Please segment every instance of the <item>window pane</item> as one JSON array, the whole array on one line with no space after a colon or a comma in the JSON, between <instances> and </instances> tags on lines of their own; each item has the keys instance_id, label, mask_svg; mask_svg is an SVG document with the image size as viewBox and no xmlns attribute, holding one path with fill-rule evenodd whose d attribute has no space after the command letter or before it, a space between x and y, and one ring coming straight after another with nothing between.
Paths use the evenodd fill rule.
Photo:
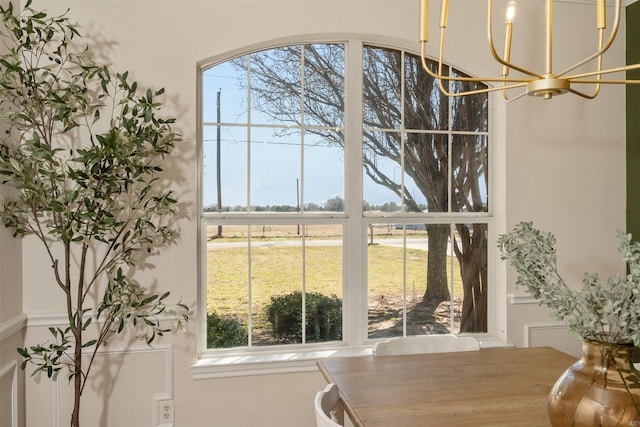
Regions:
<instances>
[{"instance_id":1,"label":"window pane","mask_svg":"<svg viewBox=\"0 0 640 427\"><path fill-rule=\"evenodd\" d=\"M319 136L309 133L305 134L304 165L304 191L303 198L305 211L317 211L324 210L344 212L344 143L341 138L344 133L327 131L324 136ZM331 203L337 198L343 202L339 204Z\"/></svg>"},{"instance_id":2,"label":"window pane","mask_svg":"<svg viewBox=\"0 0 640 427\"><path fill-rule=\"evenodd\" d=\"M280 343L302 343L302 334L301 299L303 272L302 243L299 237L300 227L296 225L269 225L257 226L252 226L251 257L251 295L254 326L252 333L252 344L257 345L270 345Z\"/></svg>"},{"instance_id":3,"label":"window pane","mask_svg":"<svg viewBox=\"0 0 640 427\"><path fill-rule=\"evenodd\" d=\"M280 48L271 49L251 54L250 65L249 85L251 89L250 98L250 104L251 124L268 124L291 125L300 124L301 112L302 62L300 46L288 46Z\"/></svg>"},{"instance_id":4,"label":"window pane","mask_svg":"<svg viewBox=\"0 0 640 427\"><path fill-rule=\"evenodd\" d=\"M401 87L402 59L400 51L365 46L363 52L363 124L364 128L385 129L399 129L401 125Z\"/></svg>"},{"instance_id":5,"label":"window pane","mask_svg":"<svg viewBox=\"0 0 640 427\"><path fill-rule=\"evenodd\" d=\"M405 207L404 212L428 212L428 207L427 200L420 187L417 185L415 180L419 180L421 178L416 175L414 169L405 169L404 184L405 190L404 194L405 198L404 205Z\"/></svg>"},{"instance_id":6,"label":"window pane","mask_svg":"<svg viewBox=\"0 0 640 427\"><path fill-rule=\"evenodd\" d=\"M304 226L305 242L305 265L306 315L307 319L306 342L333 341L338 341L342 339L342 302L343 288L342 284L343 270L343 231L341 225L327 224L325 225L310 225Z\"/></svg>"},{"instance_id":7,"label":"window pane","mask_svg":"<svg viewBox=\"0 0 640 427\"><path fill-rule=\"evenodd\" d=\"M473 95L452 97L453 105L452 111L453 117L453 130L460 131L487 132L488 128L488 116L486 112L488 108L488 95L487 93ZM451 90L455 93L486 88L487 86L481 83L467 82L453 82ZM468 75L452 69L452 76L461 76L465 77Z\"/></svg>"},{"instance_id":8,"label":"window pane","mask_svg":"<svg viewBox=\"0 0 640 427\"><path fill-rule=\"evenodd\" d=\"M405 86L404 121L406 129L429 130L446 130L448 126L449 99L439 90L438 81L433 79L422 67L422 63L419 57L412 55L406 55L405 64ZM428 61L431 70L436 71L436 65L431 61ZM447 66L443 71L446 76Z\"/></svg>"},{"instance_id":9,"label":"window pane","mask_svg":"<svg viewBox=\"0 0 640 427\"><path fill-rule=\"evenodd\" d=\"M208 329L211 337L208 347L223 347L247 345L250 329L251 345L260 346L325 341L338 341L342 339L342 258L343 236L342 226L330 224L322 225L278 225L273 224L261 226L213 225L207 226L207 299ZM306 322L302 322L303 288L305 301ZM306 328L303 335L303 324Z\"/></svg>"},{"instance_id":10,"label":"window pane","mask_svg":"<svg viewBox=\"0 0 640 427\"><path fill-rule=\"evenodd\" d=\"M365 136L363 156L363 184L364 188L363 201L368 210L381 210L385 212L395 212L400 211L401 207L402 169L399 163L401 141L399 132L366 132Z\"/></svg>"},{"instance_id":11,"label":"window pane","mask_svg":"<svg viewBox=\"0 0 640 427\"><path fill-rule=\"evenodd\" d=\"M299 205L299 194L301 163L301 142L299 132L291 132L284 134L275 129L263 128L253 128L251 135L251 202L252 210L266 210L284 212L297 212Z\"/></svg>"},{"instance_id":12,"label":"window pane","mask_svg":"<svg viewBox=\"0 0 640 427\"><path fill-rule=\"evenodd\" d=\"M488 158L487 137L475 135L453 135L453 158L452 162L453 172L453 196L452 211L457 212L488 212L487 194L488 186L487 166Z\"/></svg>"},{"instance_id":13,"label":"window pane","mask_svg":"<svg viewBox=\"0 0 640 427\"><path fill-rule=\"evenodd\" d=\"M388 223L370 224L368 229L369 233L367 254L368 258L367 278L368 288L368 337L372 339L398 336L402 336L403 332L404 307L405 303L403 254L402 239L402 230L398 231L393 224Z\"/></svg>"},{"instance_id":14,"label":"window pane","mask_svg":"<svg viewBox=\"0 0 640 427\"><path fill-rule=\"evenodd\" d=\"M305 126L312 126L342 128L344 124L344 46L336 44L315 44L305 46L304 68L305 72L304 90Z\"/></svg>"},{"instance_id":15,"label":"window pane","mask_svg":"<svg viewBox=\"0 0 640 427\"><path fill-rule=\"evenodd\" d=\"M204 212L212 212L245 211L247 204L247 158L248 154L247 135L247 127L220 127L220 176L218 176L218 156L217 152L218 140L216 126L204 126L203 131L203 167L202 176L203 208ZM220 195L222 209L218 205L218 194Z\"/></svg>"},{"instance_id":16,"label":"window pane","mask_svg":"<svg viewBox=\"0 0 640 427\"><path fill-rule=\"evenodd\" d=\"M451 333L449 326L440 315L443 304L450 303L446 292L450 287L449 277L442 277L440 282L435 281L441 278L437 275L433 275L435 264L430 266L437 257L429 256L429 249L439 253L446 252L446 247L438 246L430 248L427 229L427 225L423 223L404 223L406 236L407 278L407 288L413 298L407 311L407 335L419 335L435 333ZM428 299L427 291L433 292L436 287L441 288L437 293L441 295L442 301ZM448 254L442 254L443 258L448 259ZM432 270L429 275L429 266Z\"/></svg>"},{"instance_id":17,"label":"window pane","mask_svg":"<svg viewBox=\"0 0 640 427\"><path fill-rule=\"evenodd\" d=\"M426 205L427 212L448 212L448 181L449 177L448 170L448 135L444 134L414 133L408 133L404 153L405 171L412 179L415 184L414 188L418 189L423 197L416 199ZM416 206L409 205L408 211L421 211L420 205Z\"/></svg>"},{"instance_id":18,"label":"window pane","mask_svg":"<svg viewBox=\"0 0 640 427\"><path fill-rule=\"evenodd\" d=\"M207 282L207 348L218 348L244 346L248 345L249 305L248 301L249 292L248 243L246 238L248 230L246 226L214 225L208 225L207 230L206 272ZM215 238L218 236L225 236L225 238Z\"/></svg>"},{"instance_id":19,"label":"window pane","mask_svg":"<svg viewBox=\"0 0 640 427\"><path fill-rule=\"evenodd\" d=\"M449 242L448 225L428 226L423 223L399 223L397 224L374 224L369 227L368 268L368 305L369 339L376 338L409 335L458 332L450 321L449 311L452 306L450 293L453 285L454 295L461 292L461 278L459 268L455 267ZM440 239L441 244L436 242L429 243L427 228L431 228L432 240ZM452 305L460 311L460 298Z\"/></svg>"},{"instance_id":20,"label":"window pane","mask_svg":"<svg viewBox=\"0 0 640 427\"><path fill-rule=\"evenodd\" d=\"M248 56L244 56L234 60L217 65L204 71L202 80L203 118L203 122L218 122L218 113L222 123L238 123L242 124L247 123L247 95L246 84L247 78L246 71L246 65L248 60ZM235 64L245 64L241 68Z\"/></svg>"},{"instance_id":21,"label":"window pane","mask_svg":"<svg viewBox=\"0 0 640 427\"><path fill-rule=\"evenodd\" d=\"M462 301L462 305L456 304L455 311L460 313L459 327L456 318L456 328L463 332L488 332L488 316L487 312L488 294L487 267L488 236L488 225L484 223L474 223L472 224L456 224L455 231L455 243L457 247L465 256L456 258L453 266L454 274L454 289L453 302ZM464 281L459 279L464 276Z\"/></svg>"}]
</instances>

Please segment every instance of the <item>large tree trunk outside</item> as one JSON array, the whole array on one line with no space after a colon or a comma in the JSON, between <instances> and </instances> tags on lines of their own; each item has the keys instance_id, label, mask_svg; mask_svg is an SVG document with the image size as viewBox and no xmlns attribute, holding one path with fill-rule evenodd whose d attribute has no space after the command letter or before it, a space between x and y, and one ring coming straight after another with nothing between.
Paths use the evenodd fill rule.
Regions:
<instances>
[{"instance_id":1,"label":"large tree trunk outside","mask_svg":"<svg viewBox=\"0 0 640 427\"><path fill-rule=\"evenodd\" d=\"M427 284L424 296L424 302L436 306L440 303L450 299L447 276L447 247L449 235L449 226L445 224L427 224L428 248L427 260L428 264L427 275Z\"/></svg>"},{"instance_id":2,"label":"large tree trunk outside","mask_svg":"<svg viewBox=\"0 0 640 427\"><path fill-rule=\"evenodd\" d=\"M467 225L458 225L457 228L460 238L462 249L455 245L456 256L460 264L464 293L462 308L460 332L487 332L488 328L487 321L487 305L488 301L487 282L487 224L474 224L472 232Z\"/></svg>"}]
</instances>

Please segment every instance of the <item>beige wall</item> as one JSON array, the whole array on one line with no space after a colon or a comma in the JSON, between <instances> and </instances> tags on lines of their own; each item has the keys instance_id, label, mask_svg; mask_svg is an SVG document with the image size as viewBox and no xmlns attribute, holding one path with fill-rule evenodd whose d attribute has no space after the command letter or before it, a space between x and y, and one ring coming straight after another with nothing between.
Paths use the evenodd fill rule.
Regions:
<instances>
[{"instance_id":1,"label":"beige wall","mask_svg":"<svg viewBox=\"0 0 640 427\"><path fill-rule=\"evenodd\" d=\"M58 12L71 8L70 16L82 24L84 34L102 41L103 52L120 70L128 70L142 85L167 88L166 113L175 115L185 142L167 168L182 177L181 187L176 189L190 216L181 222L181 243L153 260L158 268L141 274L140 279L155 283L196 307L197 285L195 186L196 172L196 63L266 41L315 34L363 34L373 38L390 37L417 49L418 0L314 0L144 1L84 0L71 1L35 0L34 5ZM624 89L606 87L594 102L567 95L550 101L523 99L507 105L497 98L494 109L494 153L497 232L502 232L523 219L557 234L561 268L569 282L578 285L585 270L608 275L624 267L616 252L615 229L625 225L624 128ZM153 351L138 343L114 342L102 357L105 362L94 387L88 391L84 415L94 426L98 417L102 426L151 426L151 404L153 394L174 394L178 427L313 426L312 397L324 380L315 372L194 380L189 369L197 360L195 321L185 335L167 336ZM501 321L494 334L517 346L551 344L564 348L567 342L564 331L536 304L509 303L508 294L522 295L522 291L513 289L514 274L499 263L492 285L500 292L494 310ZM453 1L447 45L452 49L449 62L469 73L482 76L499 71L486 56L483 23L475 20L486 13L479 0ZM54 288L44 289L49 273L47 263L36 264L39 248L27 240L23 246L24 311L31 316L25 342L39 342L46 337L46 327L59 312L53 303L58 297ZM38 385L26 380L27 427L67 425L68 397L63 381L56 387L46 381ZM564 29L555 38L567 47L556 46L559 67L586 52L584 37L569 41L574 32ZM576 22L585 15L590 26L591 10L582 3L557 3L558 30L561 22ZM513 58L525 60L531 54L542 60L534 42L543 36L517 37ZM610 56L612 64L624 61L624 46L616 45ZM0 235L0 251L15 251L20 246ZM20 271L8 279L2 269L1 283L3 290L13 280L19 290ZM517 21L517 30L525 31L532 20ZM10 308L20 304L20 293L11 297ZM469 41L462 34L478 33ZM453 5L463 3L460 15Z\"/></svg>"},{"instance_id":2,"label":"beige wall","mask_svg":"<svg viewBox=\"0 0 640 427\"><path fill-rule=\"evenodd\" d=\"M26 321L26 317L23 313L22 280L21 272L22 266L22 248L20 239L13 238L11 232L0 224L0 427L16 427L24 425L24 374L18 368L20 362L15 348L23 346ZM0 197L11 198L16 191L7 185L0 184ZM5 8L8 4L9 0L0 0L0 5ZM0 45L0 52L5 52L5 47ZM0 133L5 129L0 128Z\"/></svg>"},{"instance_id":3,"label":"beige wall","mask_svg":"<svg viewBox=\"0 0 640 427\"><path fill-rule=\"evenodd\" d=\"M23 414L19 409L23 407L19 403L24 401L23 394L24 374L16 368L20 362L16 348L23 345L26 317L22 311L22 284L21 269L22 263L21 240L13 237L10 231L0 224L0 427L18 427L18 421L23 422ZM0 197L10 198L14 193L13 189L5 185L0 184Z\"/></svg>"}]
</instances>

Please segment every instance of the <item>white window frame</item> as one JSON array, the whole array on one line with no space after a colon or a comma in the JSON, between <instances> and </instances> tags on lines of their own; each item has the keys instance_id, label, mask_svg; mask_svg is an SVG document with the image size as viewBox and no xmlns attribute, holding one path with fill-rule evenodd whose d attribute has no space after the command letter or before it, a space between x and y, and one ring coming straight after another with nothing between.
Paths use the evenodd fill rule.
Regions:
<instances>
[{"instance_id":1,"label":"white window frame","mask_svg":"<svg viewBox=\"0 0 640 427\"><path fill-rule=\"evenodd\" d=\"M362 193L362 144L363 140L362 117L362 72L363 49L365 45L401 50L417 54L416 46L404 40L373 37L362 38L344 37L329 38L310 35L266 42L202 61L197 66L197 93L199 106L202 102L202 70L247 53L288 45L319 43L340 43L345 45L345 188L345 213L289 215L285 217L253 212L234 215L211 213L203 214L202 207L202 108L198 108L198 204L197 208L198 258L198 361L191 367L193 379L201 379L317 370L315 361L322 358L371 354L371 349L376 340L369 340L367 332L368 310L366 282L367 236L367 224L388 221L398 222L405 220L411 223L419 219L413 214L391 214L384 217L363 214L361 197ZM343 342L335 342L280 346L269 346L250 349L206 349L206 222L250 225L267 223L312 224L329 220L343 223L343 265L355 265L361 268L344 268L343 283L359 283L361 286L345 286L343 292ZM503 217L495 212L504 202L504 179L501 186L495 184L496 179L504 176L503 134L495 130L504 128L505 109L494 104L494 96L489 94L489 188L490 200L489 211L481 213L427 214L429 221L449 223L462 218L469 221L480 220L489 224L488 249L488 280L490 284L488 304L488 333L475 335L484 347L505 346L506 326L506 279L503 271L496 267L499 261L496 248L490 245L503 230ZM450 65L456 69L467 72L454 64Z\"/></svg>"}]
</instances>

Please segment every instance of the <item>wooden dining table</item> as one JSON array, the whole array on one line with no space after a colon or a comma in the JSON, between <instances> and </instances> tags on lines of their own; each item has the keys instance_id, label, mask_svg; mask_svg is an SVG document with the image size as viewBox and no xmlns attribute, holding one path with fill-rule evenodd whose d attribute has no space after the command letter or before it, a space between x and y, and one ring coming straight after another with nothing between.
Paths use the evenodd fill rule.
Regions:
<instances>
[{"instance_id":1,"label":"wooden dining table","mask_svg":"<svg viewBox=\"0 0 640 427\"><path fill-rule=\"evenodd\" d=\"M574 357L549 347L532 347L534 348L486 349L478 351L392 356L367 356L336 358L319 360L317 364L326 381L337 384L340 390L340 399L347 415L355 427L392 427L511 426L550 426L547 411L547 397L554 384L564 371L576 361Z\"/></svg>"}]
</instances>

